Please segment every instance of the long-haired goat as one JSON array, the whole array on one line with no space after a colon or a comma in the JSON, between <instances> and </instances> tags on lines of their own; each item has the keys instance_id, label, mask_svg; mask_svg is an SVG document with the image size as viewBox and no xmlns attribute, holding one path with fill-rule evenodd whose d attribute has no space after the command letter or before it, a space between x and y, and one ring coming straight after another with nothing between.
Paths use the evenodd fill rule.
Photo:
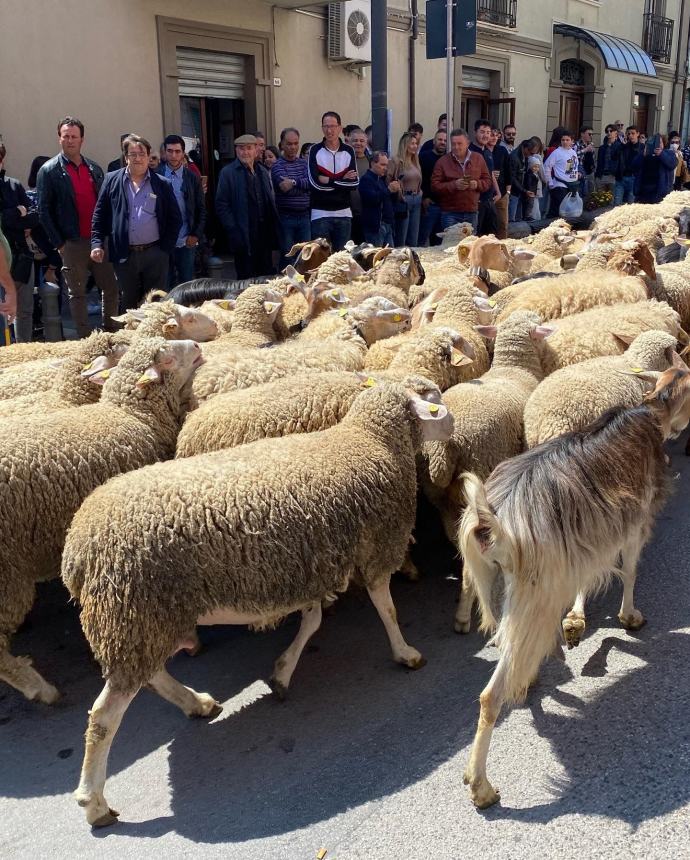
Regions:
<instances>
[{"instance_id":1,"label":"long-haired goat","mask_svg":"<svg viewBox=\"0 0 690 860\"><path fill-rule=\"evenodd\" d=\"M467 506L459 525L459 544L465 560L464 573L475 586L481 607L483 630L496 627L491 605L492 584L499 569L504 574L505 592L502 614L495 637L500 659L488 684L480 696L480 718L465 778L474 804L483 809L500 799L486 776L486 762L493 728L504 702L522 701L544 658L561 646L561 618L578 594L587 594L598 588L612 572L622 579L624 592L619 618L625 626L639 627L644 619L633 603L637 561L666 495L668 479L663 440L677 436L690 421L690 371L673 367L659 375L655 388L640 406L611 410L583 431L564 434L500 464L484 484L473 474L464 474Z\"/></svg>"}]
</instances>

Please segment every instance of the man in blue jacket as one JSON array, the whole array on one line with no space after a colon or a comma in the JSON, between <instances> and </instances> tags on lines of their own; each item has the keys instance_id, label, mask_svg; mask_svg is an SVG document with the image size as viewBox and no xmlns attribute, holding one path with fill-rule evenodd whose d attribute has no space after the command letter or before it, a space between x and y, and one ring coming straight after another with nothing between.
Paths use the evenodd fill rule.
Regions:
<instances>
[{"instance_id":1,"label":"man in blue jacket","mask_svg":"<svg viewBox=\"0 0 690 860\"><path fill-rule=\"evenodd\" d=\"M174 250L182 223L182 217L169 180L149 170L150 143L142 137L132 134L122 144L127 167L108 174L103 182L93 215L91 238L91 259L101 263L105 253L104 244L107 238L110 258L114 264L120 290L120 311L138 306L145 293L154 289L167 290L170 255Z\"/></svg>"},{"instance_id":2,"label":"man in blue jacket","mask_svg":"<svg viewBox=\"0 0 690 860\"><path fill-rule=\"evenodd\" d=\"M257 138L249 133L235 139L236 160L221 170L215 201L217 215L227 235L230 248L233 253L237 278L242 279L260 275L272 274L275 270L272 260L272 251L279 247L278 216L269 173L256 158L257 148Z\"/></svg>"},{"instance_id":3,"label":"man in blue jacket","mask_svg":"<svg viewBox=\"0 0 690 860\"><path fill-rule=\"evenodd\" d=\"M394 245L393 232L394 213L391 196L392 191L399 192L399 181L394 181L386 185L385 178L388 167L388 155L383 151L376 151L371 155L370 168L361 178L359 184L359 191L361 202L361 222L363 235L365 241L377 246Z\"/></svg>"}]
</instances>

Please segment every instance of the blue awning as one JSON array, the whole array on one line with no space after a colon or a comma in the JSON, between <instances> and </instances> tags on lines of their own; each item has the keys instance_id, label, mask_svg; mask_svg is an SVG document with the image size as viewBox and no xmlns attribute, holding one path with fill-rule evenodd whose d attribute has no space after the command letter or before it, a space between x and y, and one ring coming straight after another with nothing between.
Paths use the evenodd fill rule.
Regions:
<instances>
[{"instance_id":1,"label":"blue awning","mask_svg":"<svg viewBox=\"0 0 690 860\"><path fill-rule=\"evenodd\" d=\"M656 69L649 55L643 51L640 46L629 40L566 24L556 23L554 27L554 33L560 35L577 39L584 42L597 49L601 54L608 69L639 74L656 77Z\"/></svg>"}]
</instances>

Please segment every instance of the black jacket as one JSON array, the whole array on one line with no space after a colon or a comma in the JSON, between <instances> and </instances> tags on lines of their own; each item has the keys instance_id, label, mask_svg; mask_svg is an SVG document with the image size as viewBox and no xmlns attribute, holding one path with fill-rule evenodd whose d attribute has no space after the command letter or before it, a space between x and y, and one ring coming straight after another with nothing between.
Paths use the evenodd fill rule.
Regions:
<instances>
[{"instance_id":1,"label":"black jacket","mask_svg":"<svg viewBox=\"0 0 690 860\"><path fill-rule=\"evenodd\" d=\"M93 215L91 241L92 248L102 248L107 237L110 260L115 263L121 262L129 258L129 203L125 184L126 168L108 174L102 186ZM170 181L153 172L149 173L152 191L156 196L155 207L159 230L159 247L167 253L171 253L175 247L177 239L182 223L182 217Z\"/></svg>"},{"instance_id":2,"label":"black jacket","mask_svg":"<svg viewBox=\"0 0 690 860\"><path fill-rule=\"evenodd\" d=\"M359 180L359 190L362 206L360 221L364 233L374 233L379 230L382 222L392 224L394 220L393 203L384 177L377 176L370 168Z\"/></svg>"},{"instance_id":3,"label":"black jacket","mask_svg":"<svg viewBox=\"0 0 690 860\"><path fill-rule=\"evenodd\" d=\"M215 200L216 212L221 223L227 234L232 251L243 251L250 255L256 250L251 247L250 237L249 194L247 183L247 169L238 158L223 168L220 174ZM270 176L264 165L256 164L255 173L264 193L264 202L267 208L265 217L270 219L270 235L267 233L265 238L272 248L276 244L275 227L278 223L278 216Z\"/></svg>"},{"instance_id":4,"label":"black jacket","mask_svg":"<svg viewBox=\"0 0 690 860\"><path fill-rule=\"evenodd\" d=\"M506 185L511 185L511 193L513 196L525 193L525 176L527 165L527 158L523 152L521 146L516 146L514 150L509 154L507 165L506 178Z\"/></svg>"},{"instance_id":5,"label":"black jacket","mask_svg":"<svg viewBox=\"0 0 690 860\"><path fill-rule=\"evenodd\" d=\"M64 156L60 153L43 165L39 171L37 181L39 219L50 241L55 248L60 248L68 240L74 240L80 237L78 215L72 181L66 169ZM91 174L97 193L100 191L104 178L103 172L99 165L87 158L82 156Z\"/></svg>"},{"instance_id":6,"label":"black jacket","mask_svg":"<svg viewBox=\"0 0 690 860\"><path fill-rule=\"evenodd\" d=\"M22 216L17 206L24 206L28 212L33 206L22 184L16 179L6 176L4 169L0 173L0 214L3 231L11 246L13 253L25 249L24 229L36 228L38 220L35 212Z\"/></svg>"},{"instance_id":7,"label":"black jacket","mask_svg":"<svg viewBox=\"0 0 690 860\"><path fill-rule=\"evenodd\" d=\"M344 180L344 175L351 170L357 172L354 150L348 145L340 141L338 150L334 153L329 151L323 142L312 145L309 151L308 164L308 174L310 189L311 208L324 211L334 211L350 207L350 190L358 186L359 178L352 180ZM320 183L319 178L327 177L328 183Z\"/></svg>"},{"instance_id":8,"label":"black jacket","mask_svg":"<svg viewBox=\"0 0 690 860\"><path fill-rule=\"evenodd\" d=\"M610 147L610 169L606 173L616 176L618 171L618 162L620 153L623 145L618 139L611 144L605 142L599 146L597 157L597 163L595 173L596 178L600 178L604 175L607 147Z\"/></svg>"},{"instance_id":9,"label":"black jacket","mask_svg":"<svg viewBox=\"0 0 690 860\"><path fill-rule=\"evenodd\" d=\"M184 201L186 226L188 235L201 239L203 237L206 220L206 208L203 190L200 178L186 167L183 169L182 194ZM161 164L156 172L161 176L165 176L166 164Z\"/></svg>"},{"instance_id":10,"label":"black jacket","mask_svg":"<svg viewBox=\"0 0 690 860\"><path fill-rule=\"evenodd\" d=\"M628 142L621 146L618 153L617 166L615 177L619 180L626 176L630 176L634 175L633 164L638 155L644 154L644 144L639 142L635 144Z\"/></svg>"}]
</instances>

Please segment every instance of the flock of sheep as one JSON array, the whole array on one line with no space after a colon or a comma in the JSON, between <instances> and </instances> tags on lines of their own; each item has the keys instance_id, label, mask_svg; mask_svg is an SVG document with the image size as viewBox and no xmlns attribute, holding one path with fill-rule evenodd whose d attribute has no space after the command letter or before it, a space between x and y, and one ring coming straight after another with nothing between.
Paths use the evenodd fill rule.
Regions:
<instances>
[{"instance_id":1,"label":"flock of sheep","mask_svg":"<svg viewBox=\"0 0 690 860\"><path fill-rule=\"evenodd\" d=\"M80 607L83 631L103 672L105 685L89 713L84 762L76 798L90 825L104 826L117 820L104 795L108 752L126 708L142 686L148 686L192 716L215 716L221 708L212 696L181 685L164 669L168 657L182 649L197 650L197 625L236 624L270 627L292 612L302 612L298 636L276 662L270 684L283 697L306 644L321 623L322 607L354 583L366 588L386 630L395 661L416 670L425 660L402 636L388 584L396 570L418 577L409 555L419 486L438 510L449 538L467 558L455 623L457 632L468 633L476 590L486 629L495 626L490 597L492 577L508 563L500 556L501 530L488 479L529 447L537 458L552 439L573 437L614 408L638 408L652 391L674 412L668 424L676 432L686 418L677 393L690 321L690 262L657 262L682 244L678 229L690 208L690 192L673 192L661 204L622 206L598 218L592 230L581 234L560 219L529 240L478 239L460 230L439 249L352 248L332 254L323 240L303 244L294 268L268 283L250 285L237 296L222 282L193 282L122 316L122 332L97 332L81 342L17 345L0 349L0 526L4 534L0 584L0 679L30 698L51 704L59 693L25 658L12 655L9 642L33 604L37 582L59 576ZM569 648L578 644L585 628L586 581L573 581L559 592L557 627ZM473 801L482 807L498 799L484 774L488 740L479 733L467 775ZM630 629L645 623L627 587L619 620ZM536 670L516 680L509 699L523 696ZM546 636L545 653L532 649L530 666L561 644ZM504 650L508 635L501 625L495 643Z\"/></svg>"}]
</instances>

